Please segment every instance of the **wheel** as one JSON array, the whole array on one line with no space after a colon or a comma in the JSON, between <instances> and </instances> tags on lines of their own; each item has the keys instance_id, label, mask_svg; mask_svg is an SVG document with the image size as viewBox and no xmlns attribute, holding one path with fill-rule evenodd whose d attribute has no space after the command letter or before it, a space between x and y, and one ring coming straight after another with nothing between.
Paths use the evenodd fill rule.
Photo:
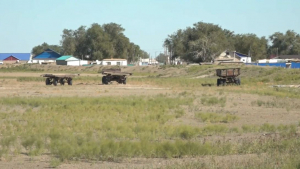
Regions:
<instances>
[{"instance_id":1,"label":"wheel","mask_svg":"<svg viewBox=\"0 0 300 169\"><path fill-rule=\"evenodd\" d=\"M72 85L72 79L69 79L68 81L68 85Z\"/></svg>"},{"instance_id":2,"label":"wheel","mask_svg":"<svg viewBox=\"0 0 300 169\"><path fill-rule=\"evenodd\" d=\"M220 79L217 79L217 86L221 85L220 84Z\"/></svg>"},{"instance_id":3,"label":"wheel","mask_svg":"<svg viewBox=\"0 0 300 169\"><path fill-rule=\"evenodd\" d=\"M64 79L60 79L60 84L63 85L64 85L65 82Z\"/></svg>"},{"instance_id":4,"label":"wheel","mask_svg":"<svg viewBox=\"0 0 300 169\"><path fill-rule=\"evenodd\" d=\"M123 81L123 84L126 84L126 77Z\"/></svg>"},{"instance_id":5,"label":"wheel","mask_svg":"<svg viewBox=\"0 0 300 169\"><path fill-rule=\"evenodd\" d=\"M105 84L105 80L107 79L105 79L106 77L107 76L103 76L102 79L102 84Z\"/></svg>"},{"instance_id":6,"label":"wheel","mask_svg":"<svg viewBox=\"0 0 300 169\"><path fill-rule=\"evenodd\" d=\"M57 86L57 79L53 79L53 85L56 86Z\"/></svg>"},{"instance_id":7,"label":"wheel","mask_svg":"<svg viewBox=\"0 0 300 169\"><path fill-rule=\"evenodd\" d=\"M237 85L241 85L241 81L239 77L237 80L237 84L236 82Z\"/></svg>"},{"instance_id":8,"label":"wheel","mask_svg":"<svg viewBox=\"0 0 300 169\"><path fill-rule=\"evenodd\" d=\"M223 79L223 86L226 86L226 79Z\"/></svg>"},{"instance_id":9,"label":"wheel","mask_svg":"<svg viewBox=\"0 0 300 169\"><path fill-rule=\"evenodd\" d=\"M221 86L225 86L226 84L226 79L220 79L220 84Z\"/></svg>"},{"instance_id":10,"label":"wheel","mask_svg":"<svg viewBox=\"0 0 300 169\"><path fill-rule=\"evenodd\" d=\"M108 80L106 76L103 76L102 79L102 84L106 84L107 85L108 84Z\"/></svg>"},{"instance_id":11,"label":"wheel","mask_svg":"<svg viewBox=\"0 0 300 169\"><path fill-rule=\"evenodd\" d=\"M45 80L46 85L51 85L50 78L46 78L46 82Z\"/></svg>"}]
</instances>

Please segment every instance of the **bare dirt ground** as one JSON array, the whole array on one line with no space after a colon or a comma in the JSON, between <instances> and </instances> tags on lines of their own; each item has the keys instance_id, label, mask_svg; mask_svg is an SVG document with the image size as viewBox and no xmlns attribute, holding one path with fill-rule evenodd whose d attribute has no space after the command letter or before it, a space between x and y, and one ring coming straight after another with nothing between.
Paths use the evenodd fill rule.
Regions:
<instances>
[{"instance_id":1,"label":"bare dirt ground","mask_svg":"<svg viewBox=\"0 0 300 169\"><path fill-rule=\"evenodd\" d=\"M11 78L0 79L0 97L11 97L15 96L26 97L33 97L37 96L48 97L58 96L69 97L91 97L114 96L125 96L134 95L138 96L145 95L153 95L171 93L179 93L183 91L148 85L132 85L134 84L120 85L115 83L111 85L102 85L100 76L98 82L87 83L74 80L72 86L65 85L63 86L46 86L44 81L38 82L19 82L13 77L39 77L42 73L18 73L1 73L0 77L9 77ZM198 107L199 111L214 112L218 110L232 112L238 116L239 120L230 124L229 127L239 127L244 124L255 125L261 125L265 123L276 124L294 124L299 123L300 115L297 109L290 109L274 107L270 108L256 106L252 106L251 102L259 100L269 101L274 97L266 96L261 96L250 94L230 93L226 95L227 101L225 108L217 106L213 107ZM120 159L120 161L108 162L74 161L60 164L57 168L66 168L70 169L77 168L163 168L167 165L179 163L200 161L205 163L213 157L204 156L206 157L192 158L168 159ZM8 160L4 160L0 161L0 168L50 168L51 157L47 155L36 157L30 157L26 155L19 155ZM217 156L212 158L222 164L233 160L242 161L249 158L257 158L257 155L235 155L233 156ZM201 126L206 125L195 120L194 114L186 113L177 124L188 124L194 126ZM197 91L190 91L200 98L204 94L214 92L215 88L202 88ZM226 139L237 139L251 137L261 137L256 135L246 134L242 136L235 134ZM83 74L80 76L98 76L98 74ZM220 139L220 137L213 137L210 139ZM223 166L223 168L230 168L230 166ZM291 99L290 101L295 101Z\"/></svg>"}]
</instances>

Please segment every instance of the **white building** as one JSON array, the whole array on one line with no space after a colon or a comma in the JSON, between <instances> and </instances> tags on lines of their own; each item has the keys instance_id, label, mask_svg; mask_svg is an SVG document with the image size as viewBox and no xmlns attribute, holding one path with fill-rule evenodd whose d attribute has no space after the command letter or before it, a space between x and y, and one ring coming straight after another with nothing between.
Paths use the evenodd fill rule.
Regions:
<instances>
[{"instance_id":1,"label":"white building","mask_svg":"<svg viewBox=\"0 0 300 169\"><path fill-rule=\"evenodd\" d=\"M158 63L159 62L154 59L146 58L148 59L140 59L139 65L141 66L152 65L157 65Z\"/></svg>"},{"instance_id":2,"label":"white building","mask_svg":"<svg viewBox=\"0 0 300 169\"><path fill-rule=\"evenodd\" d=\"M284 63L287 61L283 59L262 59L257 61L259 62L257 63Z\"/></svg>"},{"instance_id":3,"label":"white building","mask_svg":"<svg viewBox=\"0 0 300 169\"><path fill-rule=\"evenodd\" d=\"M68 56L62 56L56 59L56 64L59 65L77 66L79 66L83 65L88 64L88 61L84 60L81 60L70 55Z\"/></svg>"},{"instance_id":4,"label":"white building","mask_svg":"<svg viewBox=\"0 0 300 169\"><path fill-rule=\"evenodd\" d=\"M99 64L104 65L114 65L123 66L127 66L127 60L125 59L103 59L101 63Z\"/></svg>"}]
</instances>

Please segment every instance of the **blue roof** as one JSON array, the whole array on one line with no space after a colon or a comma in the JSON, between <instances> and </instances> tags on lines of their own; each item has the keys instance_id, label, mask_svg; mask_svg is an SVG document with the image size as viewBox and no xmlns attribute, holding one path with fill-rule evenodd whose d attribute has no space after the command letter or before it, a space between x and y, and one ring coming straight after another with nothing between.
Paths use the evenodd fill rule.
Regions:
<instances>
[{"instance_id":1,"label":"blue roof","mask_svg":"<svg viewBox=\"0 0 300 169\"><path fill-rule=\"evenodd\" d=\"M32 58L35 59L47 59L45 60L50 59L56 59L62 56L58 53L50 49L48 49L43 52L39 54Z\"/></svg>"},{"instance_id":2,"label":"blue roof","mask_svg":"<svg viewBox=\"0 0 300 169\"><path fill-rule=\"evenodd\" d=\"M21 61L28 61L30 58L31 54L29 53L0 53L0 60L3 60L11 56L12 56L20 60Z\"/></svg>"},{"instance_id":3,"label":"blue roof","mask_svg":"<svg viewBox=\"0 0 300 169\"><path fill-rule=\"evenodd\" d=\"M250 57L247 55L236 52L235 53L236 55L240 57Z\"/></svg>"}]
</instances>

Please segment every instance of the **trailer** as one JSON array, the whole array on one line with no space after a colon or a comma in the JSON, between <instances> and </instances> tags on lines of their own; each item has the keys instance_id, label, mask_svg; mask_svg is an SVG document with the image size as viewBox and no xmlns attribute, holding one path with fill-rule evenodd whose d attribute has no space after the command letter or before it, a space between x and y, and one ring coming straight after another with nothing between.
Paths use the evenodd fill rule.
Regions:
<instances>
[{"instance_id":1,"label":"trailer","mask_svg":"<svg viewBox=\"0 0 300 169\"><path fill-rule=\"evenodd\" d=\"M216 70L216 74L219 78L217 80L217 86L224 86L228 84L233 84L240 85L241 83L241 81L239 77L238 77L240 74L240 68L228 68L226 69L218 69Z\"/></svg>"},{"instance_id":2,"label":"trailer","mask_svg":"<svg viewBox=\"0 0 300 169\"><path fill-rule=\"evenodd\" d=\"M63 85L67 82L68 85L72 85L72 83L73 77L81 75L79 74L75 74L63 75L47 74L42 74L41 76L46 78L45 82L47 86L48 85L52 85L52 83L56 87L59 82L62 86Z\"/></svg>"},{"instance_id":3,"label":"trailer","mask_svg":"<svg viewBox=\"0 0 300 169\"><path fill-rule=\"evenodd\" d=\"M133 74L131 73L125 72L121 72L121 69L119 68L116 69L103 69L101 73L103 74L102 80L102 84L106 84L104 85L111 84L113 80L114 81L118 82L120 84L126 84L127 75L128 76Z\"/></svg>"}]
</instances>

